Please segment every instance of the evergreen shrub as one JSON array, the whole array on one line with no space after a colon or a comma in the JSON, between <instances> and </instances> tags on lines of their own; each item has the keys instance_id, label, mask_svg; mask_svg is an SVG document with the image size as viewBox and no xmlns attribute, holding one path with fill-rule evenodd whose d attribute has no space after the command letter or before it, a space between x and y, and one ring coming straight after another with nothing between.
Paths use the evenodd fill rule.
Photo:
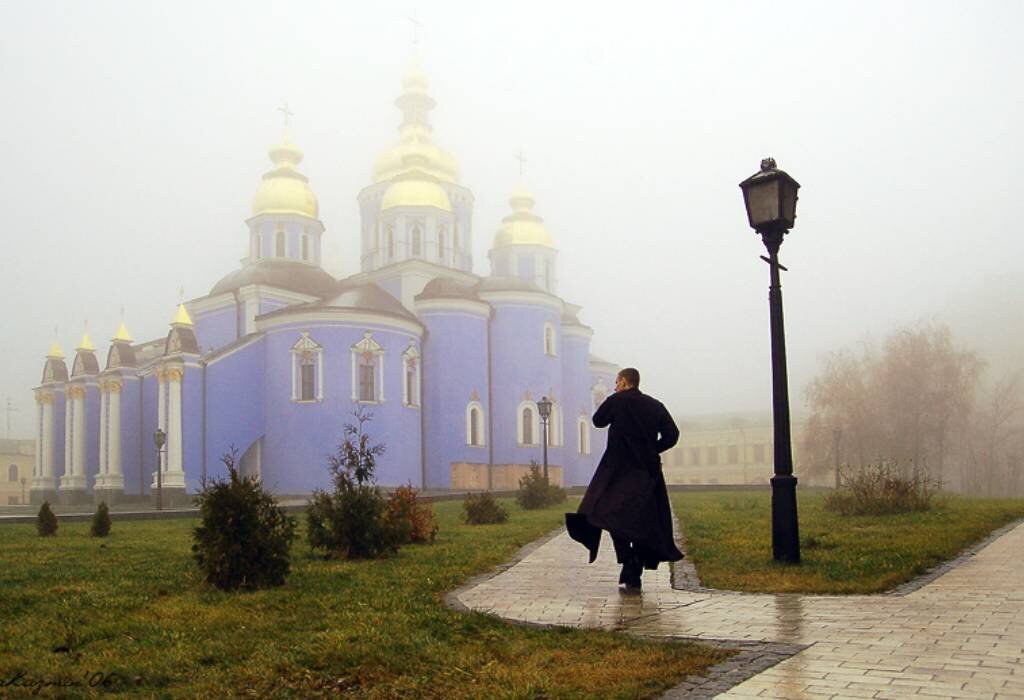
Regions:
<instances>
[{"instance_id":1,"label":"evergreen shrub","mask_svg":"<svg viewBox=\"0 0 1024 700\"><path fill-rule=\"evenodd\" d=\"M485 491L476 494L468 494L463 503L465 521L472 525L505 523L508 518L508 511L495 500L491 492Z\"/></svg>"},{"instance_id":2,"label":"evergreen shrub","mask_svg":"<svg viewBox=\"0 0 1024 700\"><path fill-rule=\"evenodd\" d=\"M353 413L357 422L344 424L344 440L328 459L334 485L333 491L316 490L307 510L307 541L313 550L324 550L326 556L351 559L377 558L393 554L397 551L401 533L394 522L387 517L387 501L375 484L374 471L377 457L385 452L384 444L372 444L364 426L373 416L361 406Z\"/></svg>"},{"instance_id":3,"label":"evergreen shrub","mask_svg":"<svg viewBox=\"0 0 1024 700\"><path fill-rule=\"evenodd\" d=\"M109 513L109 508L105 502L100 502L92 519L90 530L92 536L99 537L104 537L109 534L111 527L111 519Z\"/></svg>"},{"instance_id":4,"label":"evergreen shrub","mask_svg":"<svg viewBox=\"0 0 1024 700\"><path fill-rule=\"evenodd\" d=\"M44 501L37 515L37 531L40 536L52 536L56 534L58 526L58 522L56 517L52 511L48 501Z\"/></svg>"},{"instance_id":5,"label":"evergreen shrub","mask_svg":"<svg viewBox=\"0 0 1024 700\"><path fill-rule=\"evenodd\" d=\"M193 556L208 582L222 590L263 588L283 585L290 570L290 545L295 536L296 521L283 510L255 477L241 477L236 467L237 451L234 447L221 458L228 471L228 480L211 480L204 483L196 499L200 510L201 524L193 530Z\"/></svg>"},{"instance_id":6,"label":"evergreen shrub","mask_svg":"<svg viewBox=\"0 0 1024 700\"><path fill-rule=\"evenodd\" d=\"M516 495L516 501L524 509L537 509L564 502L567 498L565 489L551 483L543 474L540 466L535 460L531 460L530 472L519 479L519 489Z\"/></svg>"},{"instance_id":7,"label":"evergreen shrub","mask_svg":"<svg viewBox=\"0 0 1024 700\"><path fill-rule=\"evenodd\" d=\"M431 504L418 501L418 491L409 484L396 489L389 497L385 509L385 516L395 530L397 534L399 544L414 543L434 543L438 527Z\"/></svg>"}]
</instances>

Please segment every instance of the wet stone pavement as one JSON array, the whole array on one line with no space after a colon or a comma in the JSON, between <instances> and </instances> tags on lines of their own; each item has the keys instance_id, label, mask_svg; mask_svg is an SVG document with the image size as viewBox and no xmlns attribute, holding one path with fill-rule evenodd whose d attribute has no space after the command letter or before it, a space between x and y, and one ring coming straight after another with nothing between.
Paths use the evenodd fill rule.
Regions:
<instances>
[{"instance_id":1,"label":"wet stone pavement","mask_svg":"<svg viewBox=\"0 0 1024 700\"><path fill-rule=\"evenodd\" d=\"M645 637L697 639L741 652L703 677L689 677L664 697L785 698L1024 698L1024 525L1016 525L918 589L902 595L842 596L750 594L700 589L682 568L676 574L676 583L692 590L676 590L668 566L644 574L642 595L624 594L617 587L618 569L609 539L605 538L597 562L587 566L585 550L561 531L524 549L517 558L494 573L475 579L448 596L450 604L525 623L622 630Z\"/></svg>"}]
</instances>

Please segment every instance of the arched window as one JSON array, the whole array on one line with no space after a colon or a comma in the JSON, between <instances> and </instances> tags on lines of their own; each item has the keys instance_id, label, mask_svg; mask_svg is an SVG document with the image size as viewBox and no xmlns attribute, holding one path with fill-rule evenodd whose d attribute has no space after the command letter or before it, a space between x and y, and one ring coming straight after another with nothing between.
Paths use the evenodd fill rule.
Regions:
<instances>
[{"instance_id":1,"label":"arched window","mask_svg":"<svg viewBox=\"0 0 1024 700\"><path fill-rule=\"evenodd\" d=\"M384 352L383 347L374 340L372 332L364 331L363 339L351 346L352 368L352 400L359 402L372 402L379 403L384 401L384 370L383 366Z\"/></svg>"},{"instance_id":2,"label":"arched window","mask_svg":"<svg viewBox=\"0 0 1024 700\"><path fill-rule=\"evenodd\" d=\"M251 235L251 256L254 258L260 258L260 244L259 237L258 233L254 231Z\"/></svg>"},{"instance_id":3,"label":"arched window","mask_svg":"<svg viewBox=\"0 0 1024 700\"><path fill-rule=\"evenodd\" d=\"M419 225L413 227L411 236L412 244L412 249L411 256L418 257L422 256L422 235Z\"/></svg>"},{"instance_id":4,"label":"arched window","mask_svg":"<svg viewBox=\"0 0 1024 700\"><path fill-rule=\"evenodd\" d=\"M477 401L472 401L467 405L466 418L466 440L468 446L482 447L485 445L484 434L484 413L481 404Z\"/></svg>"},{"instance_id":5,"label":"arched window","mask_svg":"<svg viewBox=\"0 0 1024 700\"><path fill-rule=\"evenodd\" d=\"M578 453L581 455L590 455L590 427L586 415L581 415L577 421Z\"/></svg>"},{"instance_id":6,"label":"arched window","mask_svg":"<svg viewBox=\"0 0 1024 700\"><path fill-rule=\"evenodd\" d=\"M307 261L309 260L309 238L308 234L303 234L301 241L301 254L302 260Z\"/></svg>"},{"instance_id":7,"label":"arched window","mask_svg":"<svg viewBox=\"0 0 1024 700\"><path fill-rule=\"evenodd\" d=\"M562 420L560 406L554 402L551 407L551 411L548 418L547 433L547 443L549 447L559 446L563 444L562 435Z\"/></svg>"},{"instance_id":8,"label":"arched window","mask_svg":"<svg viewBox=\"0 0 1024 700\"><path fill-rule=\"evenodd\" d=\"M388 261L393 260L395 251L394 236L394 229L392 225L388 225L386 229L387 245L387 257Z\"/></svg>"},{"instance_id":9,"label":"arched window","mask_svg":"<svg viewBox=\"0 0 1024 700\"><path fill-rule=\"evenodd\" d=\"M551 265L550 261L546 261L544 269L545 281L545 290L551 291L552 284L551 283Z\"/></svg>"},{"instance_id":10,"label":"arched window","mask_svg":"<svg viewBox=\"0 0 1024 700\"><path fill-rule=\"evenodd\" d=\"M415 407L420 405L420 357L414 341L410 341L409 346L403 354L404 382L403 387L403 404L410 407Z\"/></svg>"},{"instance_id":11,"label":"arched window","mask_svg":"<svg viewBox=\"0 0 1024 700\"><path fill-rule=\"evenodd\" d=\"M437 256L439 261L443 263L446 259L446 227L441 225L438 235L438 241Z\"/></svg>"},{"instance_id":12,"label":"arched window","mask_svg":"<svg viewBox=\"0 0 1024 700\"><path fill-rule=\"evenodd\" d=\"M453 248L457 254L459 247L459 223L456 219L453 224Z\"/></svg>"},{"instance_id":13,"label":"arched window","mask_svg":"<svg viewBox=\"0 0 1024 700\"><path fill-rule=\"evenodd\" d=\"M540 445L540 429L539 414L537 410L535 402L531 400L525 400L519 404L517 411L517 441L520 446L527 446Z\"/></svg>"},{"instance_id":14,"label":"arched window","mask_svg":"<svg viewBox=\"0 0 1024 700\"><path fill-rule=\"evenodd\" d=\"M8 481L13 482L18 482L18 468L16 464L10 464L8 468Z\"/></svg>"},{"instance_id":15,"label":"arched window","mask_svg":"<svg viewBox=\"0 0 1024 700\"><path fill-rule=\"evenodd\" d=\"M320 401L323 397L323 347L309 337L309 331L303 331L299 339L291 348L292 358L292 401Z\"/></svg>"},{"instance_id":16,"label":"arched window","mask_svg":"<svg viewBox=\"0 0 1024 700\"><path fill-rule=\"evenodd\" d=\"M555 356L556 353L555 331L552 324L549 322L544 325L544 351L546 355Z\"/></svg>"},{"instance_id":17,"label":"arched window","mask_svg":"<svg viewBox=\"0 0 1024 700\"><path fill-rule=\"evenodd\" d=\"M608 388L602 377L592 386L592 410L596 411L596 410L603 402L609 393Z\"/></svg>"},{"instance_id":18,"label":"arched window","mask_svg":"<svg viewBox=\"0 0 1024 700\"><path fill-rule=\"evenodd\" d=\"M275 253L276 257L285 257L286 253L286 249L285 245L286 241L284 231L278 230L275 237Z\"/></svg>"}]
</instances>

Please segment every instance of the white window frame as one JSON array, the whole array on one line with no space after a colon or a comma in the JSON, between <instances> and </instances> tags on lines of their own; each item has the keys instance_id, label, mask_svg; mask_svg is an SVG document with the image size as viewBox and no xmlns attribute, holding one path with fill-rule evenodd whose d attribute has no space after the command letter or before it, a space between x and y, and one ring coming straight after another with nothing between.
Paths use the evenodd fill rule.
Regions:
<instances>
[{"instance_id":1,"label":"white window frame","mask_svg":"<svg viewBox=\"0 0 1024 700\"><path fill-rule=\"evenodd\" d=\"M472 401L467 404L465 415L466 437L466 446L475 447L486 447L486 435L484 430L485 422L485 416L483 408L479 401ZM478 417L477 432L480 439L479 443L472 443L472 417L475 409Z\"/></svg>"},{"instance_id":2,"label":"white window frame","mask_svg":"<svg viewBox=\"0 0 1024 700\"><path fill-rule=\"evenodd\" d=\"M323 347L311 338L308 331L302 331L300 337L290 350L292 357L292 401L298 403L311 403L323 401ZM315 399L301 399L301 361L302 355L307 352L312 353L316 358Z\"/></svg>"},{"instance_id":3,"label":"white window frame","mask_svg":"<svg viewBox=\"0 0 1024 700\"><path fill-rule=\"evenodd\" d=\"M421 368L420 355L417 349L414 341L410 341L409 346L403 354L402 369L403 405L412 408L419 408L421 404L422 387L421 380ZM410 397L408 391L409 387L408 378L409 366L412 362L415 374L414 383L414 391L415 395Z\"/></svg>"},{"instance_id":4,"label":"white window frame","mask_svg":"<svg viewBox=\"0 0 1024 700\"><path fill-rule=\"evenodd\" d=\"M384 402L384 348L373 339L373 333L369 331L364 331L363 339L352 345L350 349L351 355L351 400L357 403L376 404ZM371 353L374 357L373 361L377 370L377 376L374 383L374 390L375 398L371 400L363 400L359 398L359 378L358 374L359 360L364 353Z\"/></svg>"},{"instance_id":5,"label":"white window frame","mask_svg":"<svg viewBox=\"0 0 1024 700\"><path fill-rule=\"evenodd\" d=\"M543 347L545 355L553 357L557 356L557 335L553 324L549 321L544 324L543 340ZM550 348L548 347L548 343L549 333L550 335Z\"/></svg>"},{"instance_id":6,"label":"white window frame","mask_svg":"<svg viewBox=\"0 0 1024 700\"><path fill-rule=\"evenodd\" d=\"M525 400L518 405L516 413L517 435L517 446L524 447L537 447L541 446L539 413L536 402L529 400ZM526 408L530 408L532 412L531 429L531 435L532 441L528 443L524 442L524 431L523 410Z\"/></svg>"},{"instance_id":7,"label":"white window frame","mask_svg":"<svg viewBox=\"0 0 1024 700\"><path fill-rule=\"evenodd\" d=\"M591 454L590 423L586 415L579 415L577 422L577 427L578 455L587 455Z\"/></svg>"}]
</instances>

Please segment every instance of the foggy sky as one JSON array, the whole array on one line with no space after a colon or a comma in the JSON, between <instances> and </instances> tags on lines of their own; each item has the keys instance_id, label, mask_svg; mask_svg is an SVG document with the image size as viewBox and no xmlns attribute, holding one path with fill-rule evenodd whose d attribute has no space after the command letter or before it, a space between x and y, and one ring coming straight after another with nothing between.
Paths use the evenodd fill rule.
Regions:
<instances>
[{"instance_id":1,"label":"foggy sky","mask_svg":"<svg viewBox=\"0 0 1024 700\"><path fill-rule=\"evenodd\" d=\"M1021 234L1024 54L1019 38L1024 6L1018 2L775 3L420 3L421 61L430 79L435 142L454 154L475 197L474 272L489 274L488 251L519 175L516 151L526 153L525 180L557 244L560 296L584 307L580 319L594 328L593 353L641 370L644 387L680 414L767 409L770 405L767 272L760 241L747 226L738 184L769 154L802 184L797 223L781 250L793 406L827 351L923 318L949 321L960 338L998 362L1024 364L1024 238ZM339 278L358 271L358 191L368 184L374 157L396 142L400 114L393 104L410 57L413 3L246 3L26 2L0 4L0 108L4 334L0 374L0 402L12 397L14 437L33 437L33 395L55 327L70 364L86 318L102 364L121 312L136 341L165 336L182 286L187 300L203 295L245 255L251 200L281 132L281 101L294 111L291 130L325 222L325 268Z\"/></svg>"}]
</instances>

